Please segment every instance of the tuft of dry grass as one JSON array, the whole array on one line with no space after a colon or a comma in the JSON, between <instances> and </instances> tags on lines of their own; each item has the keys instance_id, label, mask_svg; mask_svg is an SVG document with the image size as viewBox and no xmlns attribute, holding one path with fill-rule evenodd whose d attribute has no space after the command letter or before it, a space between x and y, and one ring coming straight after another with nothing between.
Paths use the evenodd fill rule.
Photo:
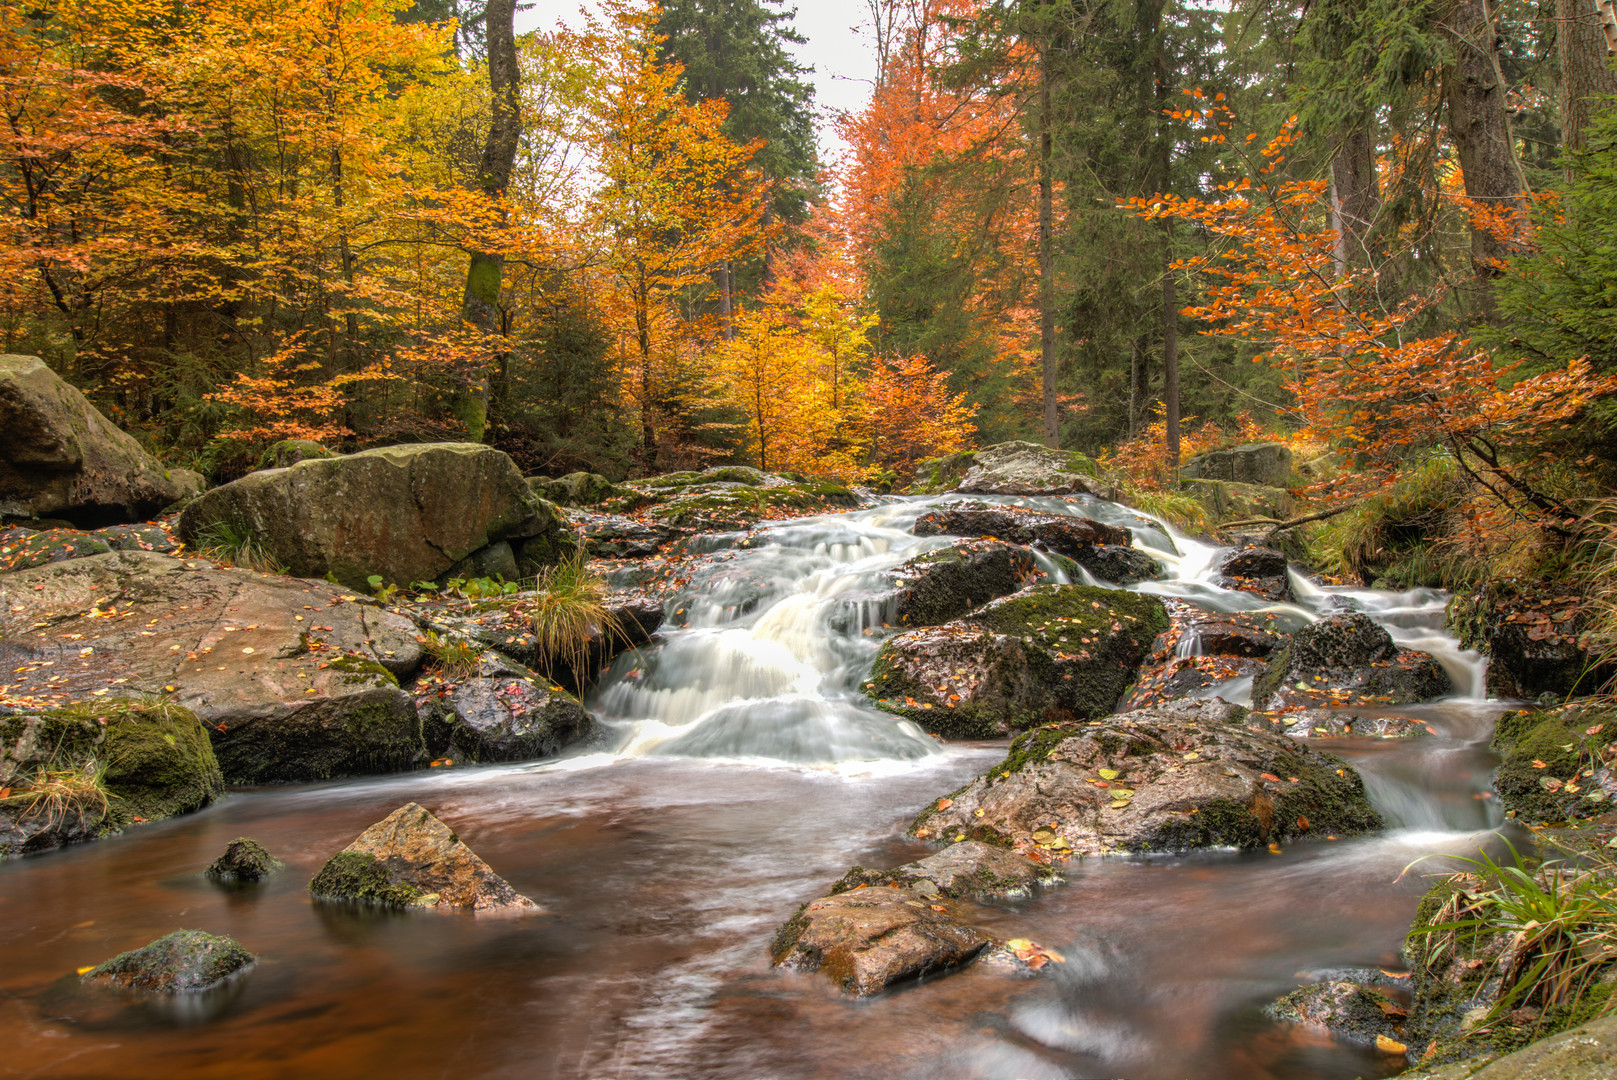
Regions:
<instances>
[{"instance_id":1,"label":"tuft of dry grass","mask_svg":"<svg viewBox=\"0 0 1617 1080\"><path fill-rule=\"evenodd\" d=\"M87 817L104 818L110 807L110 796L105 787L104 778L105 769L92 760L73 768L53 768L43 765L36 767L32 776L26 780L27 787L14 790L0 802L17 811L21 818L45 817L51 830L60 827L71 816L81 825Z\"/></svg>"},{"instance_id":2,"label":"tuft of dry grass","mask_svg":"<svg viewBox=\"0 0 1617 1080\"><path fill-rule=\"evenodd\" d=\"M607 637L623 635L620 622L606 605L607 590L604 580L589 570L585 555L581 552L542 571L538 577L536 594L530 602L529 614L541 663L551 668L562 666L581 675L590 661L590 644L598 634Z\"/></svg>"}]
</instances>

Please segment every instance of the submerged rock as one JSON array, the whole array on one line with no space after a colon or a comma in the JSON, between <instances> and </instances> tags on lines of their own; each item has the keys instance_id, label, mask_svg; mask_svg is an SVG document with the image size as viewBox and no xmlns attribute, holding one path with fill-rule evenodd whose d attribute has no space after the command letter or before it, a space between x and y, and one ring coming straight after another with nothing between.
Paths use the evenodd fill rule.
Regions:
<instances>
[{"instance_id":1,"label":"submerged rock","mask_svg":"<svg viewBox=\"0 0 1617 1080\"><path fill-rule=\"evenodd\" d=\"M952 738L992 738L1047 722L1109 715L1136 676L1149 644L1168 626L1160 600L1142 594L1082 586L1039 585L997 601L964 619L894 637L883 644L865 691L883 709L915 721L926 730Z\"/></svg>"},{"instance_id":2,"label":"submerged rock","mask_svg":"<svg viewBox=\"0 0 1617 1080\"><path fill-rule=\"evenodd\" d=\"M1109 717L1097 723L1064 722L1043 727L1017 738L1004 762L921 813L908 831L911 836L949 840L975 839L1015 850L1087 855L1121 852L1175 851L1220 846L1251 848L1309 834L1349 835L1380 829L1383 821L1369 803L1361 778L1345 762L1278 735L1246 727L1247 710L1215 700L1191 701Z\"/></svg>"},{"instance_id":3,"label":"submerged rock","mask_svg":"<svg viewBox=\"0 0 1617 1080\"><path fill-rule=\"evenodd\" d=\"M1424 721L1402 716L1369 716L1324 709L1307 709L1302 711L1282 714L1271 721L1272 730L1292 738L1324 738L1349 737L1393 739L1425 736L1435 733Z\"/></svg>"},{"instance_id":4,"label":"submerged rock","mask_svg":"<svg viewBox=\"0 0 1617 1080\"><path fill-rule=\"evenodd\" d=\"M310 884L310 893L318 899L356 902L395 907L456 908L478 912L539 912L537 904L517 892L456 836L446 825L421 806L412 801L364 831L354 842L328 860Z\"/></svg>"},{"instance_id":5,"label":"submerged rock","mask_svg":"<svg viewBox=\"0 0 1617 1080\"><path fill-rule=\"evenodd\" d=\"M165 702L92 699L92 703L30 713L0 711L0 791L0 858L110 835L138 822L161 820L207 806L223 792L223 778L202 723L187 709Z\"/></svg>"},{"instance_id":6,"label":"submerged rock","mask_svg":"<svg viewBox=\"0 0 1617 1080\"><path fill-rule=\"evenodd\" d=\"M201 548L249 541L293 575L310 578L330 577L352 588L366 588L370 575L398 585L441 578L488 547L504 543L531 562L553 563L576 547L554 507L533 495L510 457L487 446L461 443L435 443L387 447L329 459L306 459L283 469L262 470L207 492L185 508L179 519L179 534L190 546Z\"/></svg>"},{"instance_id":7,"label":"submerged rock","mask_svg":"<svg viewBox=\"0 0 1617 1080\"><path fill-rule=\"evenodd\" d=\"M254 882L265 879L284 868L284 863L270 854L258 841L249 837L240 837L230 842L224 852L204 871L205 876L225 881Z\"/></svg>"},{"instance_id":8,"label":"submerged rock","mask_svg":"<svg viewBox=\"0 0 1617 1080\"><path fill-rule=\"evenodd\" d=\"M1254 681L1253 700L1256 707L1269 708L1334 704L1406 704L1429 700L1453 691L1452 680L1431 654L1397 647L1386 630L1364 614L1348 613L1324 618L1296 632L1288 646L1272 655L1264 672Z\"/></svg>"},{"instance_id":9,"label":"submerged rock","mask_svg":"<svg viewBox=\"0 0 1617 1080\"><path fill-rule=\"evenodd\" d=\"M1061 876L1051 865L1008 850L971 840L953 844L930 856L890 870L880 871L857 866L831 886L830 895L837 895L860 887L895 886L919 893L952 898L992 899L1025 895L1036 887L1057 882Z\"/></svg>"},{"instance_id":10,"label":"submerged rock","mask_svg":"<svg viewBox=\"0 0 1617 1080\"><path fill-rule=\"evenodd\" d=\"M415 708L396 680L420 666L421 652L415 623L326 583L269 575L149 552L115 552L0 576L0 648L6 651L15 693L94 701L95 693L116 685L122 693L164 695L195 713L208 730L219 765L228 783L294 782L401 769L416 763L424 752ZM76 648L64 656L60 645L67 634Z\"/></svg>"},{"instance_id":11,"label":"submerged rock","mask_svg":"<svg viewBox=\"0 0 1617 1080\"><path fill-rule=\"evenodd\" d=\"M0 354L0 444L0 514L28 517L63 518L83 527L146 519L194 490L189 479L172 474L37 357Z\"/></svg>"},{"instance_id":12,"label":"submerged rock","mask_svg":"<svg viewBox=\"0 0 1617 1080\"><path fill-rule=\"evenodd\" d=\"M1294 599L1286 556L1281 552L1265 547L1245 547L1233 550L1220 559L1216 581L1220 587L1248 592L1272 602L1289 602Z\"/></svg>"},{"instance_id":13,"label":"submerged rock","mask_svg":"<svg viewBox=\"0 0 1617 1080\"><path fill-rule=\"evenodd\" d=\"M1269 1007L1269 1014L1278 1019L1325 1028L1346 1041L1362 1044L1376 1044L1379 1038L1401 1046L1405 1037L1402 1022L1408 1013L1406 1006L1381 990L1357 981L1333 979L1302 987L1282 997Z\"/></svg>"},{"instance_id":14,"label":"submerged rock","mask_svg":"<svg viewBox=\"0 0 1617 1080\"><path fill-rule=\"evenodd\" d=\"M866 997L901 981L944 971L967 962L989 943L989 939L961 921L954 902L941 898L933 899L904 888L876 886L824 897L803 906L776 934L771 948L774 965L791 970L825 973L847 994Z\"/></svg>"},{"instance_id":15,"label":"submerged rock","mask_svg":"<svg viewBox=\"0 0 1617 1080\"><path fill-rule=\"evenodd\" d=\"M95 967L81 977L83 982L114 986L157 994L175 994L204 991L217 986L254 963L257 958L232 939L193 930L179 930L139 948L119 955Z\"/></svg>"}]
</instances>

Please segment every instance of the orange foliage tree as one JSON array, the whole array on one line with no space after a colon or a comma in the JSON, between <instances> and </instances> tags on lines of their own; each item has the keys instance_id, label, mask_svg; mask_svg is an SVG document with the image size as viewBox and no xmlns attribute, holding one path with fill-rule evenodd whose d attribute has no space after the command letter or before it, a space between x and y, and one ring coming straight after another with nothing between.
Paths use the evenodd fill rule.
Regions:
<instances>
[{"instance_id":1,"label":"orange foliage tree","mask_svg":"<svg viewBox=\"0 0 1617 1080\"><path fill-rule=\"evenodd\" d=\"M965 393L950 393L947 374L933 370L924 356L874 358L865 379L864 396L871 432L868 454L873 462L892 472L904 475L922 460L967 449L973 445L975 408L967 403Z\"/></svg>"}]
</instances>

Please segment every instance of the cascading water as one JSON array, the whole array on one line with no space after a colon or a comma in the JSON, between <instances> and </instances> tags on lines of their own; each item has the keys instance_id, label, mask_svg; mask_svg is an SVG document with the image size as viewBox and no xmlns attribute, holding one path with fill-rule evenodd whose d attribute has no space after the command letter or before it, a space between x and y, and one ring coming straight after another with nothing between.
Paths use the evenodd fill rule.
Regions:
<instances>
[{"instance_id":1,"label":"cascading water","mask_svg":"<svg viewBox=\"0 0 1617 1080\"><path fill-rule=\"evenodd\" d=\"M1283 855L1226 852L1073 861L1065 884L1023 901L975 910L973 923L1002 937L1028 936L1065 952L1068 962L1029 982L974 969L864 1003L841 1000L823 979L769 970L766 944L775 927L851 865L894 866L927 850L898 838L916 809L999 760L1002 745L945 744L865 703L858 688L893 620L884 598L894 566L954 540L913 536L914 519L944 498L893 503L704 541L710 557L668 609L669 623L650 646L619 658L589 699L611 742L561 761L242 793L205 812L46 857L0 866L0 1004L11 1039L0 1075L249 1078L285 1076L680 1078L940 1077L1327 1078L1386 1075L1402 1063L1285 1030L1260 1016L1260 1004L1333 966L1393 965L1422 883L1400 871L1424 855L1473 852L1498 816L1488 792L1490 707L1482 696L1482 662L1442 632L1442 594L1325 587L1294 578L1295 603L1275 604L1215 584L1217 550L1120 506L1089 499L1004 498L1002 502L1125 525L1170 575L1133 588L1229 611L1263 612L1288 631L1334 610L1363 610L1403 645L1436 655L1458 687L1452 699L1395 710L1425 722L1432 734L1404 740L1317 740L1355 764L1391 828L1380 836L1293 844ZM424 802L549 915L519 922L333 912L308 903L303 887L323 859L400 802ZM234 935L266 960L247 982L188 1018L145 1007L95 1010L76 997L70 971L185 924ZM254 834L292 867L263 887L224 893L195 876L228 839ZM1204 691L1248 701L1250 677Z\"/></svg>"}]
</instances>

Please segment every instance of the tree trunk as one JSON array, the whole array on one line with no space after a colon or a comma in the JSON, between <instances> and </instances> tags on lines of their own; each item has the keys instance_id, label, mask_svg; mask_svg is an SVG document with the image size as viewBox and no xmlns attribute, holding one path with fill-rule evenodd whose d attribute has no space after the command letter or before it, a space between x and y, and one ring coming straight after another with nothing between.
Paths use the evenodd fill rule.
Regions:
<instances>
[{"instance_id":1,"label":"tree trunk","mask_svg":"<svg viewBox=\"0 0 1617 1080\"><path fill-rule=\"evenodd\" d=\"M726 340L734 340L734 329L731 319L733 308L733 282L730 262L726 261L718 266L711 274L718 296L718 311L721 321L721 335Z\"/></svg>"},{"instance_id":2,"label":"tree trunk","mask_svg":"<svg viewBox=\"0 0 1617 1080\"><path fill-rule=\"evenodd\" d=\"M1135 340L1131 348L1129 423L1130 438L1137 437L1147 425L1147 417L1150 411L1150 373L1148 355L1140 341Z\"/></svg>"},{"instance_id":3,"label":"tree trunk","mask_svg":"<svg viewBox=\"0 0 1617 1080\"><path fill-rule=\"evenodd\" d=\"M1585 148L1584 133L1599 106L1598 96L1617 94L1617 77L1609 65L1607 36L1602 24L1602 10L1594 0L1556 0L1556 40L1560 73L1560 109L1563 152L1572 153ZM1575 171L1569 164L1565 177L1570 184L1575 180Z\"/></svg>"},{"instance_id":4,"label":"tree trunk","mask_svg":"<svg viewBox=\"0 0 1617 1080\"><path fill-rule=\"evenodd\" d=\"M1053 450L1060 447L1057 388L1055 328L1055 291L1053 245L1053 125L1050 68L1047 50L1040 53L1039 121L1040 131L1038 170L1038 250L1041 368L1044 444Z\"/></svg>"},{"instance_id":5,"label":"tree trunk","mask_svg":"<svg viewBox=\"0 0 1617 1080\"><path fill-rule=\"evenodd\" d=\"M514 32L515 0L489 0L485 10L488 66L491 90L491 123L478 169L478 189L493 200L503 198L512 175L520 134L519 75ZM503 256L497 252L471 251L462 311L462 319L490 337L502 331L499 303L503 272ZM489 385L487 365L468 373L467 388L454 405L472 441L482 441L486 431Z\"/></svg>"},{"instance_id":6,"label":"tree trunk","mask_svg":"<svg viewBox=\"0 0 1617 1080\"><path fill-rule=\"evenodd\" d=\"M1367 123L1355 123L1343 129L1331 164L1332 224L1339 236L1337 251L1337 272L1339 277L1345 275L1350 268L1372 264L1379 261L1372 252L1371 232L1380 210L1380 201L1372 135Z\"/></svg>"},{"instance_id":7,"label":"tree trunk","mask_svg":"<svg viewBox=\"0 0 1617 1080\"><path fill-rule=\"evenodd\" d=\"M1481 206L1502 211L1519 206L1528 188L1515 151L1505 100L1507 88L1498 63L1493 13L1487 0L1457 0L1443 25L1455 53L1443 72L1450 135L1459 156L1467 196ZM1493 315L1492 282L1503 273L1510 249L1502 238L1474 224L1471 229L1473 268L1482 291L1480 307L1486 318Z\"/></svg>"},{"instance_id":8,"label":"tree trunk","mask_svg":"<svg viewBox=\"0 0 1617 1080\"><path fill-rule=\"evenodd\" d=\"M1173 268L1172 223L1170 218L1166 223L1166 238L1163 283L1163 297L1164 375L1163 394L1165 409L1165 438L1167 455L1170 468L1177 468L1180 461L1180 420L1177 307L1175 272Z\"/></svg>"}]
</instances>

